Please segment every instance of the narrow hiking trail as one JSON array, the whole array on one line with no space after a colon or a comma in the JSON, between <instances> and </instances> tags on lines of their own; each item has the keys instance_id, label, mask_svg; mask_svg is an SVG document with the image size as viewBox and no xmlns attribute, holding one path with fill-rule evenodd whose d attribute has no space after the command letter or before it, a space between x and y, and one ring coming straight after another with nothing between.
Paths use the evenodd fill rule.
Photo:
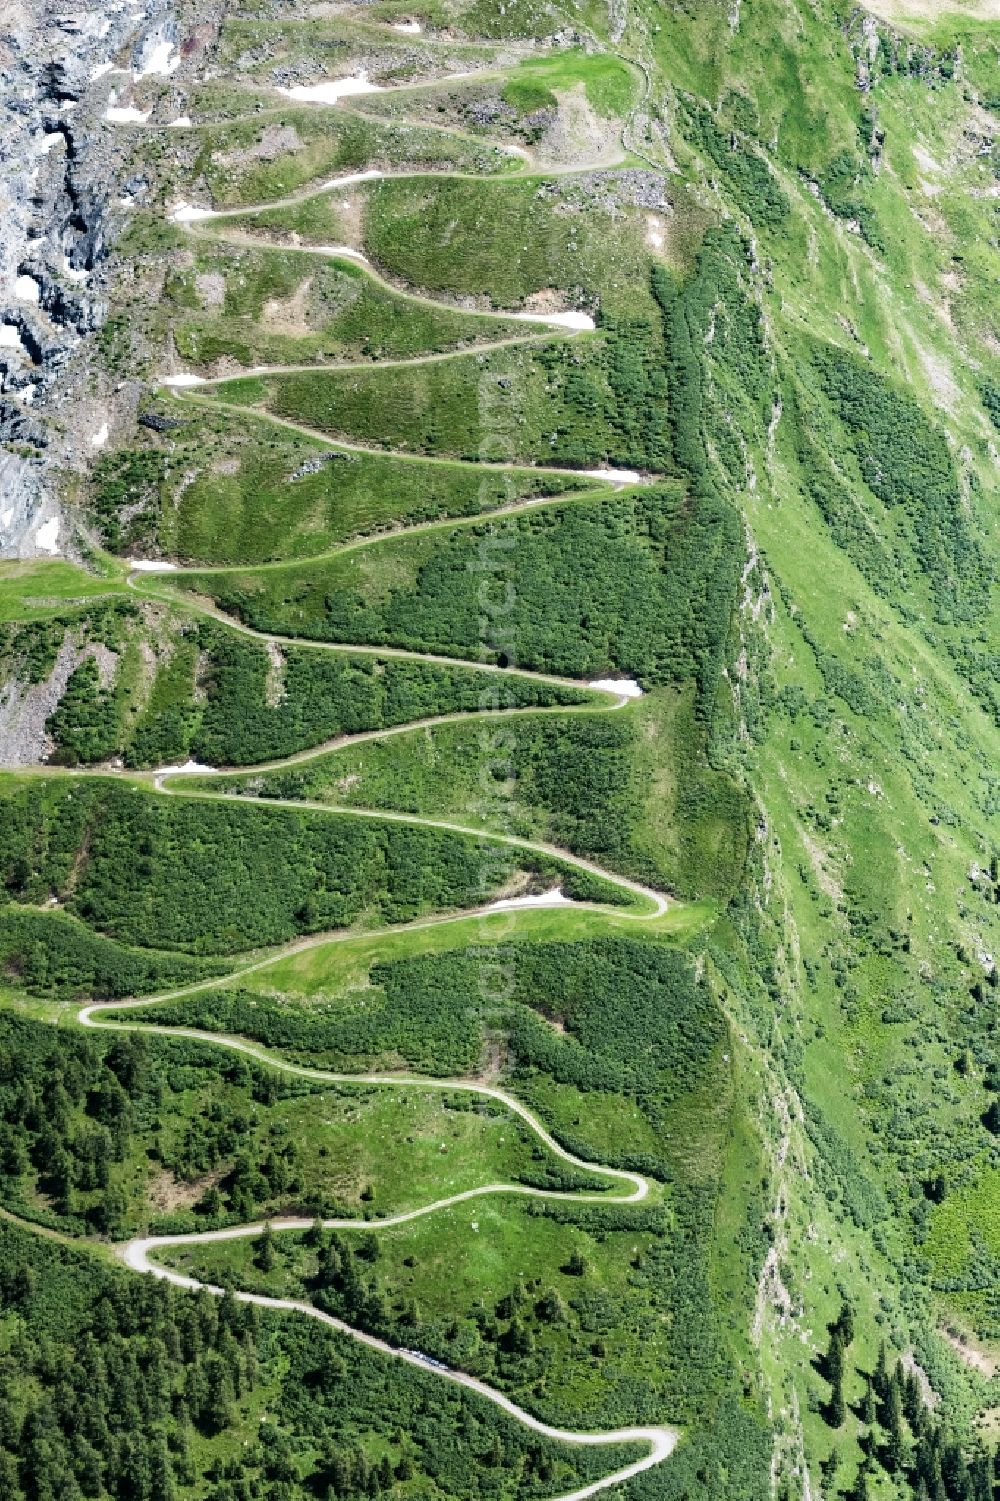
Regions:
<instances>
[{"instance_id":1,"label":"narrow hiking trail","mask_svg":"<svg viewBox=\"0 0 1000 1501\"><path fill-rule=\"evenodd\" d=\"M411 660L585 690L592 696L580 704L445 713L378 730L342 735L279 759L241 768L193 766L120 773L156 795L205 800L233 799L233 793L190 784L189 769L203 782L239 771L248 776L296 767L340 748L471 719L531 714L616 712L642 694L638 685L627 679L587 683L503 664L387 646L310 640L254 629L201 597L157 587L156 574L246 573L321 562L388 539L449 527L481 524L543 506L604 497L645 480L632 470L584 470L430 457L348 443L257 407L239 408L207 393L231 379L310 372L406 368L594 332L594 318L579 312L507 312L475 308L475 317L538 324L547 330L398 360L260 366L223 377L180 372L160 378L174 399L238 418L240 411L335 449L415 463L458 465L489 471L578 476L598 483L564 495L534 496L475 514L417 522L349 540L312 558L278 559L263 564L177 565L131 558L125 583L138 594L220 622L262 644ZM497 917L520 924L541 908L569 907L606 920L611 931L623 924L657 924L675 906L667 895L553 844L445 819L394 811L243 794L239 800L256 807L291 808L331 817L372 819L435 829L552 858L600 879L629 899L622 907L594 900L569 903L558 887L535 896L495 901L363 934L346 931L306 935L222 975L151 996L83 1005L75 1018L82 1027L180 1037L236 1052L274 1070L322 1084L460 1092L496 1102L522 1122L545 1150L565 1164L607 1182L609 1191L544 1189L514 1182L489 1182L374 1220L335 1218L322 1221L327 1229L377 1231L417 1220L481 1197L511 1195L543 1200L629 1204L645 1201L656 1186L639 1173L584 1160L561 1145L529 1107L503 1089L475 1078L433 1078L403 1072L348 1074L295 1063L243 1037L134 1019L129 1013L232 983L295 954L321 946ZM647 1452L612 1473L549 1500L582 1501L663 1463L674 1450L680 1434L670 1426L632 1426L606 1431L569 1431L549 1425L482 1381L415 1350L396 1347L301 1300L235 1290L237 1300L266 1309L310 1317L378 1352L462 1387L507 1413L527 1430L571 1446L638 1445ZM260 205L217 210L178 203L166 217L193 237L228 245L261 245L251 237L234 238L208 227L206 221L232 219L293 205L348 187L387 177L466 178L479 182L502 181L528 173L481 175L463 172L383 172L373 168L352 173ZM135 1238L116 1248L126 1268L221 1297L223 1288L170 1268L158 1258L173 1249L258 1236L263 1221L218 1230ZM381 288L415 304L456 312L454 304L393 285L353 246L278 246L273 248L349 260ZM617 164L605 161L537 170L539 176L569 175ZM476 142L534 167L531 152L477 138ZM274 1232L303 1231L313 1222L288 1217L268 1222ZM336 104L317 97L309 108L333 108ZM109 775L110 768L99 769L66 775ZM390 92L406 94L422 86L409 84ZM187 128L200 129L227 124L215 121ZM384 125L402 122L364 115ZM429 83L455 82L455 74Z\"/></svg>"},{"instance_id":2,"label":"narrow hiking trail","mask_svg":"<svg viewBox=\"0 0 1000 1501\"><path fill-rule=\"evenodd\" d=\"M197 376L193 381L171 385L169 379L160 383L169 390L173 400L190 402L231 416L243 410L255 419L303 436L323 445L328 449L415 465L465 468L496 474L547 475L593 480L616 489L644 483L644 478L638 471L616 468L579 469L511 461L470 460L441 455L417 454L394 448L380 448L337 437L258 407L240 407L201 393L202 385L209 383ZM522 503L516 502L510 506L485 509L471 515L440 518L441 524L463 524L487 521L516 509ZM400 526L362 536L350 545L359 546L391 534L396 535L425 525L416 522L412 527ZM546 495L532 498L532 504L565 503L572 495ZM292 566L307 559L279 560L276 566ZM374 364L357 367L363 370L380 368ZM475 347L455 353L475 354ZM267 565L249 563L242 567L255 568ZM321 372L325 367L316 365L315 370ZM235 380L243 377L237 375L228 378ZM172 572L174 565L164 564Z\"/></svg>"},{"instance_id":3,"label":"narrow hiking trail","mask_svg":"<svg viewBox=\"0 0 1000 1501\"><path fill-rule=\"evenodd\" d=\"M545 334L526 334L481 343L458 351L445 351L405 358L380 360L371 363L372 370L407 370L440 363L463 356L491 354L504 349L527 347L549 341L550 336ZM302 374L321 374L365 371L369 367L361 362L343 361L332 361L328 363L265 364L249 367L239 373L199 378L198 386L211 388L241 379L248 378Z\"/></svg>"}]
</instances>

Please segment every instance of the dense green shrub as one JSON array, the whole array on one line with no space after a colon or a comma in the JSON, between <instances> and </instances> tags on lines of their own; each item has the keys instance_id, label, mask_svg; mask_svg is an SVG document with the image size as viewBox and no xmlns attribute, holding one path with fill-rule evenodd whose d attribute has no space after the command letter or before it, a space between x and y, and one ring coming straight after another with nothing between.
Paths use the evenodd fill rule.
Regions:
<instances>
[{"instance_id":1,"label":"dense green shrub","mask_svg":"<svg viewBox=\"0 0 1000 1501\"><path fill-rule=\"evenodd\" d=\"M493 685L476 671L416 661L290 649L278 656L278 672L264 647L223 628L201 626L198 640L204 656L202 686L207 701L188 748L193 757L212 765L243 765L287 755L334 737L388 727L446 713L476 711ZM578 702L585 696L572 690L519 677L504 680L503 695L511 707Z\"/></svg>"},{"instance_id":2,"label":"dense green shrub","mask_svg":"<svg viewBox=\"0 0 1000 1501\"><path fill-rule=\"evenodd\" d=\"M990 570L967 518L953 460L942 432L931 424L914 398L882 377L871 364L840 350L824 348L816 350L815 360L826 395L835 408L854 451L865 482L883 503L905 516L913 550L933 589L939 616L945 620L976 620L987 608Z\"/></svg>"},{"instance_id":3,"label":"dense green shrub","mask_svg":"<svg viewBox=\"0 0 1000 1501\"><path fill-rule=\"evenodd\" d=\"M773 1439L764 1414L749 1403L728 1394L695 1431L684 1438L668 1464L658 1467L644 1476L636 1487L636 1494L643 1501L765 1501L772 1494L769 1478Z\"/></svg>"},{"instance_id":4,"label":"dense green shrub","mask_svg":"<svg viewBox=\"0 0 1000 1501\"><path fill-rule=\"evenodd\" d=\"M68 622L65 618L58 616L23 624L0 624L0 671L5 679L12 678L28 686L45 681L55 664Z\"/></svg>"},{"instance_id":5,"label":"dense green shrub","mask_svg":"<svg viewBox=\"0 0 1000 1501\"><path fill-rule=\"evenodd\" d=\"M629 792L635 727L626 719L599 714L513 718L499 725L455 724L435 727L428 752L437 785L447 783L455 790L451 810L460 810L463 795L476 796L488 807L491 796L486 781L494 765L512 778L512 794L502 802L503 828L532 834L535 821L524 810L541 810L550 840L572 851L598 855L620 866L630 856L630 837L640 812ZM357 801L364 806L396 807L415 812L437 812L420 796L420 761L414 764L414 795L406 795L407 748L398 737L378 743L388 751L385 768L360 778ZM346 765L338 754L333 760L322 758L298 768L243 779L239 785L262 795L311 799L330 798L331 781L342 781ZM412 745L414 757L419 757L427 741ZM354 801L334 796L330 801Z\"/></svg>"},{"instance_id":6,"label":"dense green shrub","mask_svg":"<svg viewBox=\"0 0 1000 1501\"><path fill-rule=\"evenodd\" d=\"M89 655L73 670L57 707L46 721L45 730L55 740L56 750L52 759L57 764L76 764L106 760L118 749L121 739L121 727L114 709L114 693L102 686L97 661Z\"/></svg>"},{"instance_id":7,"label":"dense green shrub","mask_svg":"<svg viewBox=\"0 0 1000 1501\"><path fill-rule=\"evenodd\" d=\"M122 449L100 457L94 467L90 504L104 545L114 552L146 544L155 536L160 492L166 474L165 457L160 451L145 449Z\"/></svg>"},{"instance_id":8,"label":"dense green shrub","mask_svg":"<svg viewBox=\"0 0 1000 1501\"><path fill-rule=\"evenodd\" d=\"M242 766L290 755L338 736L384 728L446 713L473 712L491 702L497 685L474 669L387 657L267 646L214 623L184 623L175 630L168 652L162 652L145 702L130 691L124 664L119 659L112 682L104 687L95 657L87 654L70 676L65 691L45 724L56 745L52 758L56 764L94 764L120 755L129 766L157 766L192 758L216 766ZM583 703L588 695L570 687L513 676L502 683L506 707ZM135 607L130 604L79 620L80 644L113 640L121 651L120 633L135 625ZM11 662L20 663L33 646L18 633L11 641Z\"/></svg>"},{"instance_id":9,"label":"dense green shrub","mask_svg":"<svg viewBox=\"0 0 1000 1501\"><path fill-rule=\"evenodd\" d=\"M657 319L604 314L598 333L583 341L560 337L544 343L525 342L476 355L412 365L403 372L372 366L354 371L307 369L236 378L217 387L217 398L241 407L262 406L280 416L326 434L379 449L477 462L485 457L525 464L586 467L602 462L636 465L654 472L664 472L668 450L665 390Z\"/></svg>"},{"instance_id":10,"label":"dense green shrub","mask_svg":"<svg viewBox=\"0 0 1000 1501\"><path fill-rule=\"evenodd\" d=\"M739 206L756 226L769 229L780 228L789 214L789 202L759 151L746 140L720 130L708 108L686 99L681 105L685 132L692 145L707 156L724 176L725 184Z\"/></svg>"},{"instance_id":11,"label":"dense green shrub","mask_svg":"<svg viewBox=\"0 0 1000 1501\"><path fill-rule=\"evenodd\" d=\"M477 719L446 723L335 750L279 770L227 777L221 785L227 792L370 809L380 808L468 822L470 812L478 822L517 836L544 839L631 877L685 894L727 895L739 880L745 857L751 815L744 790L733 777L706 765L703 728L693 720L694 691L665 695L632 713L528 713L485 723ZM670 791L655 793L649 783L654 755L674 770ZM218 788L214 780L194 778L193 787Z\"/></svg>"},{"instance_id":12,"label":"dense green shrub","mask_svg":"<svg viewBox=\"0 0 1000 1501\"><path fill-rule=\"evenodd\" d=\"M97 934L63 913L40 911L0 904L0 976L28 992L61 1000L95 1000L114 999L183 984L219 970L221 966L175 954L160 954L129 948Z\"/></svg>"},{"instance_id":13,"label":"dense green shrub","mask_svg":"<svg viewBox=\"0 0 1000 1501\"><path fill-rule=\"evenodd\" d=\"M617 669L651 683L697 680L705 703L714 695L738 588L744 541L736 512L712 493L684 496L670 485L515 517L495 537L511 552L511 610L505 613L503 646L483 641L481 558L492 534L480 527L436 535L433 546L420 550L423 560L413 583L388 584L376 597L365 597L354 584L340 583L337 568L314 564L283 570L279 583L270 575L224 580L208 575L192 575L191 587L214 595L222 608L259 629L332 640L385 643L455 655L482 654L486 660L512 660L519 666L585 679ZM391 545L405 555L406 544L386 544L380 551L382 566L392 566Z\"/></svg>"},{"instance_id":14,"label":"dense green shrub","mask_svg":"<svg viewBox=\"0 0 1000 1501\"><path fill-rule=\"evenodd\" d=\"M546 394L560 399L552 414L552 462L582 466L603 459L657 473L670 471L670 453L667 393L657 330L645 321L625 319L608 314L601 320L601 341L589 348L589 358L584 359L574 345L558 341L542 348L535 358L546 375ZM608 433L595 451L595 437L602 428Z\"/></svg>"},{"instance_id":15,"label":"dense green shrub","mask_svg":"<svg viewBox=\"0 0 1000 1501\"><path fill-rule=\"evenodd\" d=\"M141 1021L157 1025L193 1025L210 1032L250 1037L288 1056L349 1071L387 1059L402 1058L410 1069L444 1077L457 1077L474 1070L481 1047L480 1025L465 990L458 990L423 972L408 973L405 985L394 983L380 965L373 971L364 1009L346 1009L340 1001L317 1000L307 1007L288 1003L279 998L238 989L205 990L190 998L162 1002L138 1012Z\"/></svg>"},{"instance_id":16,"label":"dense green shrub","mask_svg":"<svg viewBox=\"0 0 1000 1501\"><path fill-rule=\"evenodd\" d=\"M875 210L864 194L872 179L871 167L867 159L861 159L853 151L845 150L831 160L819 179L820 194L827 207L840 218L856 221L864 240L876 250L884 251L886 247Z\"/></svg>"},{"instance_id":17,"label":"dense green shrub","mask_svg":"<svg viewBox=\"0 0 1000 1501\"><path fill-rule=\"evenodd\" d=\"M542 857L521 857L516 850L444 831L370 819L154 795L107 781L90 781L62 790L34 785L9 790L0 813L0 897L38 904L54 893L85 923L127 944L204 953L225 952L285 941L300 933L348 925L367 912L388 923L406 921L428 910L473 906L490 897L517 870L529 870L545 880L559 879L568 894L622 901L622 893L591 876Z\"/></svg>"},{"instance_id":18,"label":"dense green shrub","mask_svg":"<svg viewBox=\"0 0 1000 1501\"><path fill-rule=\"evenodd\" d=\"M663 266L653 266L651 288L662 315L669 416L674 465L698 494L712 493L717 485L708 457L709 439L736 485L742 485L742 455L734 464L727 450L725 425L733 414L719 402L738 404L740 418L756 426L770 417L773 377L759 308L744 286L750 250L733 226L725 225L706 232L692 274L680 282Z\"/></svg>"}]
</instances>

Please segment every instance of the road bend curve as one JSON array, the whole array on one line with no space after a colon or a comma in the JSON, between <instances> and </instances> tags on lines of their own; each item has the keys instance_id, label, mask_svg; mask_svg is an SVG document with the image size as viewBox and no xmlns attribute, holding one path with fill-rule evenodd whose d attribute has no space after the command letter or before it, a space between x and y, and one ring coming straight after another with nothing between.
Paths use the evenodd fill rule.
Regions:
<instances>
[{"instance_id":1,"label":"road bend curve","mask_svg":"<svg viewBox=\"0 0 1000 1501\"><path fill-rule=\"evenodd\" d=\"M653 1426L639 1426L601 1432L563 1430L542 1421L478 1378L446 1366L417 1351L394 1346L303 1301L273 1297L236 1290L232 1294L237 1301L274 1311L304 1314L374 1350L451 1381L493 1404L529 1430L566 1445L593 1447L645 1443L649 1453L625 1466L584 1486L554 1497L550 1501L581 1501L628 1480L661 1463L671 1455L680 1436L676 1428ZM159 1265L149 1258L156 1247L183 1242L185 1238L133 1240L123 1247L122 1258L130 1269L152 1275L178 1287L222 1296L226 1290ZM245 1233L259 1233L259 1227L248 1227ZM198 1240L213 1237L197 1236L188 1238Z\"/></svg>"},{"instance_id":2,"label":"road bend curve","mask_svg":"<svg viewBox=\"0 0 1000 1501\"><path fill-rule=\"evenodd\" d=\"M347 1231L364 1228L369 1231L400 1225L478 1198L503 1194L539 1199L626 1204L641 1202L650 1195L650 1181L639 1173L582 1160L558 1142L529 1107L499 1087L468 1079L436 1079L404 1074L347 1074L294 1064L245 1039L177 1026L161 1027L115 1020L117 1013L191 994L190 986L156 997L90 1004L79 1011L77 1021L87 1027L146 1031L187 1038L231 1049L281 1071L317 1082L461 1092L495 1100L523 1121L550 1153L574 1168L621 1185L624 1192L612 1193L548 1190L509 1182L481 1185L375 1221L343 1218L323 1219L323 1228ZM447 1366L416 1350L402 1348L356 1328L305 1301L234 1290L236 1300L270 1310L307 1315L375 1350L457 1384L497 1406L531 1431L569 1445L596 1447L634 1443L648 1446L646 1455L595 1481L555 1497L551 1501L580 1501L624 1482L669 1458L679 1439L679 1430L666 1426L637 1426L602 1432L564 1430L545 1423L478 1378ZM226 1289L168 1268L155 1259L157 1252L186 1245L214 1243L257 1236L264 1230L264 1221L212 1231L134 1238L120 1247L120 1257L129 1269L164 1280L178 1287L222 1296ZM301 1217L268 1221L273 1231L305 1231L315 1222ZM216 977L210 984L225 984L227 977Z\"/></svg>"}]
</instances>

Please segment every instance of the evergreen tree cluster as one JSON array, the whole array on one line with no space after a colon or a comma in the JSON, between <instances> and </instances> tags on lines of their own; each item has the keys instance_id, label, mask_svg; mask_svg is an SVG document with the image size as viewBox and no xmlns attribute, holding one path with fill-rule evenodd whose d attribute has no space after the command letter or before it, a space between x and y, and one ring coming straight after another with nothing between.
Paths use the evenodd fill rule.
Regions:
<instances>
[{"instance_id":1,"label":"evergreen tree cluster","mask_svg":"<svg viewBox=\"0 0 1000 1501\"><path fill-rule=\"evenodd\" d=\"M161 1281L117 1274L91 1256L74 1253L0 1225L0 1324L11 1334L0 1355L0 1498L4 1501L105 1501L172 1501L196 1481L194 1452L199 1443L226 1433L237 1419L238 1405L259 1381L256 1311L232 1299L185 1295Z\"/></svg>"},{"instance_id":2,"label":"evergreen tree cluster","mask_svg":"<svg viewBox=\"0 0 1000 1501\"><path fill-rule=\"evenodd\" d=\"M926 1401L919 1372L898 1360L890 1366L884 1341L874 1371L865 1377L865 1390L855 1413L864 1426L861 1444L865 1459L845 1495L848 1501L868 1501L878 1470L890 1474L914 1501L995 1501L1000 1495L1000 1447L992 1455L984 1444L965 1445ZM847 1415L843 1389L845 1357L853 1338L853 1313L846 1299L836 1320L829 1328L829 1345L821 1366L831 1388L825 1416L831 1427L841 1428ZM836 1450L827 1466L831 1479L837 1468Z\"/></svg>"},{"instance_id":3,"label":"evergreen tree cluster","mask_svg":"<svg viewBox=\"0 0 1000 1501\"><path fill-rule=\"evenodd\" d=\"M267 1121L266 1106L287 1095L307 1092L312 1087L196 1043L128 1034L101 1038L60 1031L30 1019L0 1012L0 1196L20 1213L71 1229L106 1236L122 1235L149 1222L147 1165L152 1162L180 1184L212 1178L195 1211L209 1221L248 1219L267 1204L312 1204L302 1187L297 1148L278 1123Z\"/></svg>"}]
</instances>

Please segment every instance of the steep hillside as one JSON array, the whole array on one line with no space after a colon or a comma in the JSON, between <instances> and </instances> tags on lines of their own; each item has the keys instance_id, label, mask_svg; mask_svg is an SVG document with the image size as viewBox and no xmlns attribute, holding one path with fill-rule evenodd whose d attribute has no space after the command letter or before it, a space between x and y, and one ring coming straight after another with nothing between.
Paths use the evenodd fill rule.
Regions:
<instances>
[{"instance_id":1,"label":"steep hillside","mask_svg":"<svg viewBox=\"0 0 1000 1501\"><path fill-rule=\"evenodd\" d=\"M652 1501L991 1500L1000 1495L1000 640L998 586L1000 24L987 7L849 6L837 0L702 0L670 6L468 0L284 6L263 2L159 17L95 66L90 26L67 73L101 191L86 269L89 320L58 373L14 382L4 462L46 479L45 536L0 511L26 561L0 563L0 1496L122 1498L363 1496L572 1501L606 1490Z\"/></svg>"}]
</instances>

